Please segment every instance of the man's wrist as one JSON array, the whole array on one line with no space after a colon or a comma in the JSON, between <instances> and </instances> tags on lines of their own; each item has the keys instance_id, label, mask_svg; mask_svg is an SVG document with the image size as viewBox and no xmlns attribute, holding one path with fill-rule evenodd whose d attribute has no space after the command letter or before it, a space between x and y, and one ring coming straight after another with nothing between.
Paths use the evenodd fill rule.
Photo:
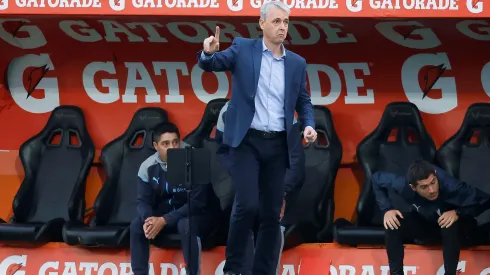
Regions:
<instances>
[{"instance_id":1,"label":"man's wrist","mask_svg":"<svg viewBox=\"0 0 490 275\"><path fill-rule=\"evenodd\" d=\"M455 209L457 210L454 210L456 215L459 217L461 216L461 213L459 209Z\"/></svg>"},{"instance_id":2,"label":"man's wrist","mask_svg":"<svg viewBox=\"0 0 490 275\"><path fill-rule=\"evenodd\" d=\"M383 211L384 215L385 214L390 211L394 210L394 208L388 208L384 210Z\"/></svg>"}]
</instances>

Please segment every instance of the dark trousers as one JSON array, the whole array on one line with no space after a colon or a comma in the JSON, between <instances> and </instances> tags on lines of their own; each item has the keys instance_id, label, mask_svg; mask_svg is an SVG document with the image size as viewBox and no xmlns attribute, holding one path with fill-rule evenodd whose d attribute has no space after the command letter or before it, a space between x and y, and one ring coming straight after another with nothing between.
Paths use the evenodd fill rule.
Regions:
<instances>
[{"instance_id":1,"label":"dark trousers","mask_svg":"<svg viewBox=\"0 0 490 275\"><path fill-rule=\"evenodd\" d=\"M474 227L474 223L470 220L459 219L458 221L448 228L440 228L436 222L430 222L419 215L415 213L403 213L403 219L399 219L401 226L396 230L387 229L385 233L385 241L391 275L404 275L403 269L404 249L403 244L405 240L411 240L415 239L425 244L438 244L442 241L445 275L456 275L458 261L460 254L461 240L466 237L468 232Z\"/></svg>"},{"instance_id":2,"label":"dark trousers","mask_svg":"<svg viewBox=\"0 0 490 275\"><path fill-rule=\"evenodd\" d=\"M196 275L200 274L200 262L201 246L200 237L209 233L215 225L211 216L192 216L191 231L191 238L189 238L189 218L184 218L178 221L177 226L171 227L165 226L155 239L156 243L164 234L173 234L178 233L181 238L181 246L183 253L185 262L188 263L190 258L190 266L187 266L188 270L187 275ZM130 243L131 265L134 275L148 275L149 269L150 245L150 241L145 237L143 229L143 221L139 218L137 218L132 221L130 229ZM190 250L189 249L189 244L191 245Z\"/></svg>"},{"instance_id":3,"label":"dark trousers","mask_svg":"<svg viewBox=\"0 0 490 275\"><path fill-rule=\"evenodd\" d=\"M278 260L275 251L279 245L280 239L278 235L280 231L280 213L284 196L284 180L288 162L287 138L285 132L281 135L270 138L263 137L253 131L249 131L240 145L235 148L229 148L229 156L230 164L229 169L232 179L235 192L234 208L232 212L226 250L226 261L223 272L233 272L239 274L244 272L243 266L247 247L247 238L243 237L249 235L255 218L258 212L260 222L255 249L253 268L253 275L268 275L275 274Z\"/></svg>"},{"instance_id":4,"label":"dark trousers","mask_svg":"<svg viewBox=\"0 0 490 275\"><path fill-rule=\"evenodd\" d=\"M240 275L253 275L253 268L255 249L255 234L252 229L248 237L247 251L246 249L245 260L243 266L243 271ZM275 274L279 274L280 270L280 258L281 258L284 245L284 231L285 229L282 225L280 229L281 231L279 235L278 234L279 239L279 243L277 247L275 247L274 252L278 260Z\"/></svg>"}]
</instances>

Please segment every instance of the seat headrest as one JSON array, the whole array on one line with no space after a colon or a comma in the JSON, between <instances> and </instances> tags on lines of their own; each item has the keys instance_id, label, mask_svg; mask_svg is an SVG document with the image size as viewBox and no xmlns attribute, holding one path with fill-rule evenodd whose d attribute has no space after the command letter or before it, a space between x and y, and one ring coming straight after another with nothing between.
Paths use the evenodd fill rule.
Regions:
<instances>
[{"instance_id":1,"label":"seat headrest","mask_svg":"<svg viewBox=\"0 0 490 275\"><path fill-rule=\"evenodd\" d=\"M84 115L82 109L76 106L68 105L63 105L55 108L52 112L45 126L38 136L36 136L27 141L26 144L30 143L31 139L41 139L45 143L51 147L67 146L70 147L81 147L83 144L88 145L93 143L86 127ZM58 137L59 141L55 141Z\"/></svg>"},{"instance_id":2,"label":"seat headrest","mask_svg":"<svg viewBox=\"0 0 490 275\"><path fill-rule=\"evenodd\" d=\"M203 147L202 140L209 138L214 128L217 124L220 112L223 106L227 103L229 99L224 98L220 98L209 101L205 108L203 116L198 126L185 137L184 141L192 146L197 147Z\"/></svg>"},{"instance_id":3,"label":"seat headrest","mask_svg":"<svg viewBox=\"0 0 490 275\"><path fill-rule=\"evenodd\" d=\"M327 107L323 106L315 105L314 108L314 113L315 123L316 129L322 130L328 132L332 132L333 130L332 115L330 111Z\"/></svg>"},{"instance_id":4,"label":"seat headrest","mask_svg":"<svg viewBox=\"0 0 490 275\"><path fill-rule=\"evenodd\" d=\"M415 104L407 102L394 102L387 105L384 111L380 122L378 127L387 128L409 126L417 128L419 127L422 120L419 110Z\"/></svg>"},{"instance_id":5,"label":"seat headrest","mask_svg":"<svg viewBox=\"0 0 490 275\"><path fill-rule=\"evenodd\" d=\"M122 136L125 139L130 141L129 147L134 148L141 148L145 146L153 147L152 142L152 129L159 124L164 122L168 122L168 115L166 111L161 108L157 107L145 107L136 111L128 127ZM135 145L137 139L141 138L142 140L141 146Z\"/></svg>"},{"instance_id":6,"label":"seat headrest","mask_svg":"<svg viewBox=\"0 0 490 275\"><path fill-rule=\"evenodd\" d=\"M417 139L423 142L433 143L433 141L425 127L421 116L419 110L415 104L407 102L394 102L387 105L384 111L379 124L376 128L365 140L366 141L372 140L387 141L393 129L400 129L398 136L397 143L406 143L412 134L415 134ZM360 146L366 142L361 142Z\"/></svg>"},{"instance_id":7,"label":"seat headrest","mask_svg":"<svg viewBox=\"0 0 490 275\"><path fill-rule=\"evenodd\" d=\"M80 107L68 105L60 106L55 108L52 112L44 129L44 130L48 131L52 131L54 129L60 129L65 130L72 129L77 131L82 132L86 130L85 120L83 112Z\"/></svg>"},{"instance_id":8,"label":"seat headrest","mask_svg":"<svg viewBox=\"0 0 490 275\"><path fill-rule=\"evenodd\" d=\"M334 127L334 124L331 112L327 107L318 105L314 105L314 114L315 124L316 130L318 134L317 141L314 143L316 148L327 148L332 144L337 147L341 147L340 140L338 137Z\"/></svg>"},{"instance_id":9,"label":"seat headrest","mask_svg":"<svg viewBox=\"0 0 490 275\"><path fill-rule=\"evenodd\" d=\"M168 115L166 111L161 108L157 107L146 107L140 109L136 111L126 131L143 130L150 130L159 124L168 121Z\"/></svg>"},{"instance_id":10,"label":"seat headrest","mask_svg":"<svg viewBox=\"0 0 490 275\"><path fill-rule=\"evenodd\" d=\"M470 105L467 110L461 127L461 131L466 132L464 131L470 130L473 128L477 128L490 127L490 103L475 103Z\"/></svg>"}]
</instances>

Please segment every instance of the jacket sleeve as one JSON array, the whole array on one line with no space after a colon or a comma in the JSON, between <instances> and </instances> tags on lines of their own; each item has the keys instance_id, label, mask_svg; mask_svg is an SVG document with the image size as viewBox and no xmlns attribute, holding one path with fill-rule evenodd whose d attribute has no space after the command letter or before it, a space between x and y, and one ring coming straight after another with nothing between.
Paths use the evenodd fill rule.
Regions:
<instances>
[{"instance_id":1,"label":"jacket sleeve","mask_svg":"<svg viewBox=\"0 0 490 275\"><path fill-rule=\"evenodd\" d=\"M392 189L401 194L405 184L408 184L403 176L401 176L391 173L379 171L374 173L371 178L371 181L377 204L382 212L384 213L390 210L393 210L394 208L389 198L388 189Z\"/></svg>"},{"instance_id":2,"label":"jacket sleeve","mask_svg":"<svg viewBox=\"0 0 490 275\"><path fill-rule=\"evenodd\" d=\"M194 187L190 193L191 201L190 205L191 207L192 215L199 215L203 213L207 202L207 198L208 192L207 194L208 185L201 184ZM176 225L179 220L189 216L189 203L186 203L178 209L177 209L168 213L163 216L168 226L172 226Z\"/></svg>"},{"instance_id":3,"label":"jacket sleeve","mask_svg":"<svg viewBox=\"0 0 490 275\"><path fill-rule=\"evenodd\" d=\"M307 84L306 77L306 62L303 58L303 66L299 93L298 98L296 104L296 109L303 128L310 126L315 130L315 124L313 106L311 102L311 98L309 93L306 88Z\"/></svg>"},{"instance_id":4,"label":"jacket sleeve","mask_svg":"<svg viewBox=\"0 0 490 275\"><path fill-rule=\"evenodd\" d=\"M474 217L476 217L483 213L485 211L489 209L490 209L490 206L488 202L485 204L481 205L477 205L466 207L459 207L461 208L457 209L458 213L459 216Z\"/></svg>"},{"instance_id":5,"label":"jacket sleeve","mask_svg":"<svg viewBox=\"0 0 490 275\"><path fill-rule=\"evenodd\" d=\"M228 157L229 153L229 147L226 145L222 143L222 139L223 135L222 131L216 130L215 135L215 140L219 146L216 152L217 157L220 164L222 168L229 172L231 168L231 162Z\"/></svg>"},{"instance_id":6,"label":"jacket sleeve","mask_svg":"<svg viewBox=\"0 0 490 275\"><path fill-rule=\"evenodd\" d=\"M148 173L147 168L142 164L139 169L137 183L137 194L136 203L137 211L138 215L143 222L149 217L152 216L153 211L151 206L153 198L153 190L149 184Z\"/></svg>"},{"instance_id":7,"label":"jacket sleeve","mask_svg":"<svg viewBox=\"0 0 490 275\"><path fill-rule=\"evenodd\" d=\"M441 168L437 167L435 168L437 177L440 181L442 179L442 186L447 194L447 201L452 204L456 205L460 216L466 216L475 217L487 210L490 206L490 195L489 195L465 182L462 182L454 178Z\"/></svg>"},{"instance_id":8,"label":"jacket sleeve","mask_svg":"<svg viewBox=\"0 0 490 275\"><path fill-rule=\"evenodd\" d=\"M233 41L231 46L226 49L222 51L217 52L209 56L205 54L202 50L197 53L198 61L198 66L203 70L207 72L232 71L234 68L236 62L236 58L239 48L240 41L239 38L235 38Z\"/></svg>"},{"instance_id":9,"label":"jacket sleeve","mask_svg":"<svg viewBox=\"0 0 490 275\"><path fill-rule=\"evenodd\" d=\"M300 131L298 131L297 140L294 141L294 146L291 151L291 159L290 168L287 170L285 178L285 193L288 197L292 192L299 191L304 183L305 173L305 158L303 145L301 141ZM297 127L295 124L293 127Z\"/></svg>"}]
</instances>

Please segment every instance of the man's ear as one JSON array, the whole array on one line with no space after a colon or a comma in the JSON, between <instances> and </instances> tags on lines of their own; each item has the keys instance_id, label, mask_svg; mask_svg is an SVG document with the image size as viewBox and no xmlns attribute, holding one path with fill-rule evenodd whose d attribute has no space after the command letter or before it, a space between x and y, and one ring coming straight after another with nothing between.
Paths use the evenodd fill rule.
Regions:
<instances>
[{"instance_id":1,"label":"man's ear","mask_svg":"<svg viewBox=\"0 0 490 275\"><path fill-rule=\"evenodd\" d=\"M414 185L413 184L409 184L413 191L416 191L416 189Z\"/></svg>"},{"instance_id":2,"label":"man's ear","mask_svg":"<svg viewBox=\"0 0 490 275\"><path fill-rule=\"evenodd\" d=\"M156 142L152 142L153 146L156 151L158 151L157 147L157 143Z\"/></svg>"},{"instance_id":3,"label":"man's ear","mask_svg":"<svg viewBox=\"0 0 490 275\"><path fill-rule=\"evenodd\" d=\"M263 26L263 25L265 22L261 17L259 20L259 25L262 31L264 29Z\"/></svg>"}]
</instances>

